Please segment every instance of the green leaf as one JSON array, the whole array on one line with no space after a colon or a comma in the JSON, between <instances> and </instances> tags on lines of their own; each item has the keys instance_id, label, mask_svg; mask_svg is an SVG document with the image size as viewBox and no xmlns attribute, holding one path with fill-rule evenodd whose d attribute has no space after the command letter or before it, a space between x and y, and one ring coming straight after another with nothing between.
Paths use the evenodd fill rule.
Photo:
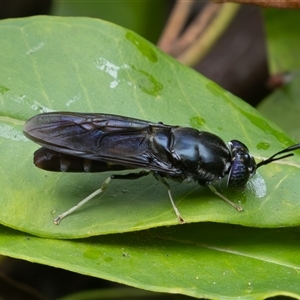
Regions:
<instances>
[{"instance_id":1,"label":"green leaf","mask_svg":"<svg viewBox=\"0 0 300 300\"><path fill-rule=\"evenodd\" d=\"M118 286L119 287L93 289L91 290L85 290L80 292L76 292L72 294L65 296L59 298L58 300L83 300L81 299L90 300L106 299L109 300L120 300L118 299L127 300L175 300L179 297L171 294L169 295L165 293L156 293L138 289L134 288L126 287L123 288ZM183 296L179 296L181 300L187 300L191 297Z\"/></svg>"},{"instance_id":2,"label":"green leaf","mask_svg":"<svg viewBox=\"0 0 300 300\"><path fill-rule=\"evenodd\" d=\"M299 121L300 109L300 77L293 79L293 81L287 85L282 87L263 100L258 106L257 109L267 117L274 122L279 126L286 130L290 135L300 140L300 125ZM284 111L284 118L282 115ZM300 61L300 55L299 58Z\"/></svg>"},{"instance_id":3,"label":"green leaf","mask_svg":"<svg viewBox=\"0 0 300 300\"><path fill-rule=\"evenodd\" d=\"M151 291L183 294L199 298L220 299L263 299L277 295L284 295L299 298L300 294L300 285L299 228L273 229L244 228L240 226L227 225L223 224L200 223L166 228L160 228L137 232L94 237L70 241L38 238L0 226L0 252L3 254L74 271L80 273L102 278Z\"/></svg>"},{"instance_id":4,"label":"green leaf","mask_svg":"<svg viewBox=\"0 0 300 300\"><path fill-rule=\"evenodd\" d=\"M86 174L52 173L35 168L32 162L33 152L39 147L21 134L24 121L37 113L54 110L113 113L168 124L194 127L198 129L213 132L227 141L237 139L244 142L259 161L292 144L293 140L277 127L265 119L255 110L212 82L159 51L156 47L132 32L104 21L84 18L34 17L17 20L5 20L0 22L0 84L1 88L0 99L1 114L0 121L1 167L0 222L6 226L37 235L52 238L76 238L103 234L132 231L161 226L178 224L164 187L151 176L134 181L114 181L104 193L62 221L58 227L53 224L54 217L74 205L99 187L109 174ZM192 184L171 183L173 196L180 211L187 223L209 221L260 227L273 227L300 225L299 176L300 157L296 156L262 167L244 191L235 191L224 189L223 194L233 201L242 205L245 211L240 214L205 188Z\"/></svg>"},{"instance_id":5,"label":"green leaf","mask_svg":"<svg viewBox=\"0 0 300 300\"><path fill-rule=\"evenodd\" d=\"M300 61L299 49L300 45L299 37L300 31L300 12L296 10L279 10L269 9L264 11L264 17L267 36L267 41L269 52L269 59L271 71L275 73L284 73L287 78L293 79L291 82L283 86L270 95L259 104L258 110L298 140L300 139L300 128L299 124L300 104L300 79L299 75Z\"/></svg>"},{"instance_id":6,"label":"green leaf","mask_svg":"<svg viewBox=\"0 0 300 300\"><path fill-rule=\"evenodd\" d=\"M274 9L262 9L266 33L270 69L272 73L283 72L300 69L299 53L300 43L299 37L300 19L300 11L288 9L284 10Z\"/></svg>"},{"instance_id":7,"label":"green leaf","mask_svg":"<svg viewBox=\"0 0 300 300\"><path fill-rule=\"evenodd\" d=\"M102 19L116 24L134 31L145 38L154 42L158 39L163 27L167 13L168 4L163 1L135 1L119 0L117 3L113 1L104 1L100 0L88 1L81 1L65 0L63 1L55 1L52 7L52 12L54 15L65 16L85 16ZM155 14L155 22L153 17Z\"/></svg>"}]
</instances>

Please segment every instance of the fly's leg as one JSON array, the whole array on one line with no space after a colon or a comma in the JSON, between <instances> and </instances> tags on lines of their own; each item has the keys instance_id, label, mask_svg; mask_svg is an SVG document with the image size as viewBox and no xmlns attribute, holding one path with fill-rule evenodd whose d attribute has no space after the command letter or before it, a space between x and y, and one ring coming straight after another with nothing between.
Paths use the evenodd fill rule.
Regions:
<instances>
[{"instance_id":1,"label":"fly's leg","mask_svg":"<svg viewBox=\"0 0 300 300\"><path fill-rule=\"evenodd\" d=\"M85 204L90 200L106 190L109 184L112 179L131 179L131 180L140 178L141 177L146 176L151 172L144 171L142 171L138 173L132 173L121 175L112 175L107 178L102 184L101 187L85 198L76 205L71 208L58 216L58 217L54 219L54 224L58 225L62 219L69 215L79 208Z\"/></svg>"},{"instance_id":2,"label":"fly's leg","mask_svg":"<svg viewBox=\"0 0 300 300\"><path fill-rule=\"evenodd\" d=\"M104 191L108 186L112 178L112 176L110 176L102 183L101 187L85 198L76 205L72 207L68 210L61 214L56 218L54 220L54 224L59 225L60 221L64 218L72 213L79 208L85 204L90 200Z\"/></svg>"},{"instance_id":3,"label":"fly's leg","mask_svg":"<svg viewBox=\"0 0 300 300\"><path fill-rule=\"evenodd\" d=\"M240 206L232 202L227 198L217 191L217 190L213 185L209 184L208 186L213 193L215 194L227 203L233 207L238 211L240 212L243 211L243 208Z\"/></svg>"},{"instance_id":4,"label":"fly's leg","mask_svg":"<svg viewBox=\"0 0 300 300\"><path fill-rule=\"evenodd\" d=\"M169 185L162 176L161 177L158 173L154 173L155 178L159 181L166 187L169 197L170 200L175 213L177 217L177 218L181 224L185 223L185 221L181 215L173 200L172 194L171 193L171 189Z\"/></svg>"}]
</instances>

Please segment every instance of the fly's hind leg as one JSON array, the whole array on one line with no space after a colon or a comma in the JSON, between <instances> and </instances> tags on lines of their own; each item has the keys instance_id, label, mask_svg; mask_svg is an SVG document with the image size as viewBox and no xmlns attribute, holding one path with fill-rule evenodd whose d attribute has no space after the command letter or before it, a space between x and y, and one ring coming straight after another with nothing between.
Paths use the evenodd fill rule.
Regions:
<instances>
[{"instance_id":1,"label":"fly's hind leg","mask_svg":"<svg viewBox=\"0 0 300 300\"><path fill-rule=\"evenodd\" d=\"M54 220L54 224L58 225L62 219L69 215L95 197L106 190L109 184L112 179L127 179L131 180L140 178L141 177L146 176L151 172L144 171L143 171L136 173L132 173L121 175L116 175L114 174L110 176L102 183L101 187L88 196L77 204L68 210L61 214L56 218Z\"/></svg>"}]
</instances>

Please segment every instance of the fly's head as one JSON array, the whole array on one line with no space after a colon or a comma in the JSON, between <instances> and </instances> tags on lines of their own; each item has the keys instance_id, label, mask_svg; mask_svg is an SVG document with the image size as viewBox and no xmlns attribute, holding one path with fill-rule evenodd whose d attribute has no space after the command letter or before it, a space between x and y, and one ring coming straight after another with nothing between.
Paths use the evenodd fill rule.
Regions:
<instances>
[{"instance_id":1,"label":"fly's head","mask_svg":"<svg viewBox=\"0 0 300 300\"><path fill-rule=\"evenodd\" d=\"M235 140L229 141L229 148L231 155L231 165L228 177L227 186L235 188L245 186L248 181L255 173L257 166L255 161L252 155L251 156L248 149L242 142Z\"/></svg>"},{"instance_id":2,"label":"fly's head","mask_svg":"<svg viewBox=\"0 0 300 300\"><path fill-rule=\"evenodd\" d=\"M232 187L241 187L245 186L249 179L255 174L256 170L262 166L269 164L275 161L283 159L294 155L292 151L300 149L300 143L293 145L278 152L274 154L268 158L260 161L257 165L252 155L250 155L247 147L241 142L236 140L233 140L228 143L228 147L231 154L231 164L228 177L227 186Z\"/></svg>"}]
</instances>

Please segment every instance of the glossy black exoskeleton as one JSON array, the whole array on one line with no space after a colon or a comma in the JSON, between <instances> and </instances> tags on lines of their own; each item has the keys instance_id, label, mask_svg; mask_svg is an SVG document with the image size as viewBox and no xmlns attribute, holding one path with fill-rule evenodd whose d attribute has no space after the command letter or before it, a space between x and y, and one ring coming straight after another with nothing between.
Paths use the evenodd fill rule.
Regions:
<instances>
[{"instance_id":1,"label":"glossy black exoskeleton","mask_svg":"<svg viewBox=\"0 0 300 300\"><path fill-rule=\"evenodd\" d=\"M170 187L164 178L169 178L180 182L197 181L200 185L207 186L217 195L240 211L243 209L230 201L215 189L212 183L223 178L228 175L227 185L234 188L245 186L249 179L255 172L257 168L278 159L293 155L291 153L278 158L274 156L300 148L300 143L279 152L268 159L257 164L244 144L236 140L231 140L227 146L222 139L211 133L197 130L193 128L166 125L161 123L154 123L116 115L63 112L56 112L37 115L28 120L24 127L24 135L42 146L34 155L34 162L37 167L51 171L88 172L100 172L142 168L148 171L123 175L112 175L107 178L99 189L75 206L54 220L57 225L63 218L106 189L110 179L135 179L152 173L167 188L170 200L179 221L184 222L172 198Z\"/></svg>"}]
</instances>

